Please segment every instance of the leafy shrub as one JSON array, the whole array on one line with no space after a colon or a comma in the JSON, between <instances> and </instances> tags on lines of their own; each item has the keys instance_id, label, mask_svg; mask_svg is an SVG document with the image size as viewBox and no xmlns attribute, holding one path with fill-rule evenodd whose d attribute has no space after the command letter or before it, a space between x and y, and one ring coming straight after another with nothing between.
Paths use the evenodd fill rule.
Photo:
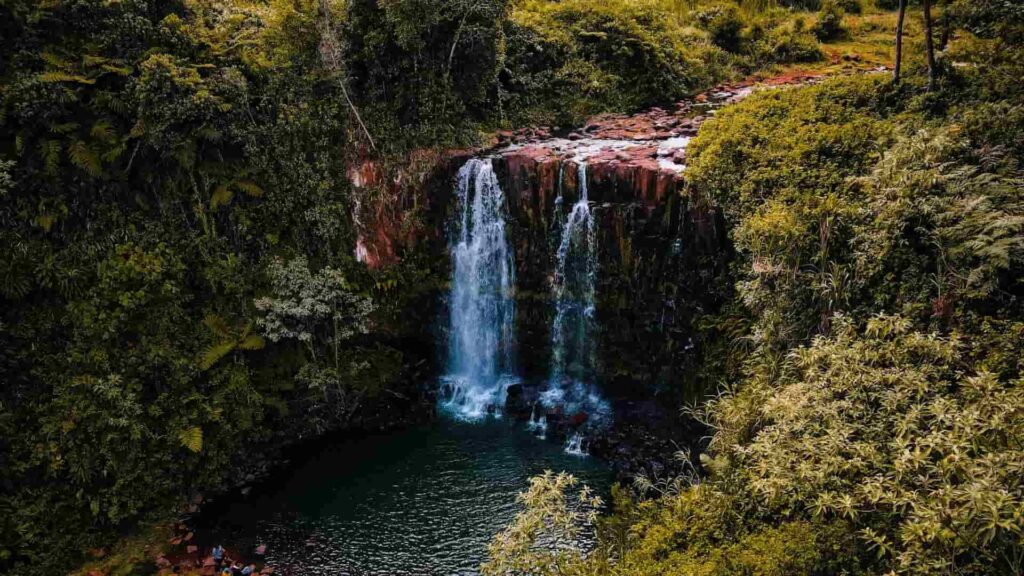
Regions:
<instances>
[{"instance_id":1,"label":"leafy shrub","mask_svg":"<svg viewBox=\"0 0 1024 576\"><path fill-rule=\"evenodd\" d=\"M852 14L859 15L864 11L860 0L837 0L837 4L842 11L847 14Z\"/></svg>"},{"instance_id":2,"label":"leafy shrub","mask_svg":"<svg viewBox=\"0 0 1024 576\"><path fill-rule=\"evenodd\" d=\"M351 197L344 183L349 111L336 76L320 68L315 0L264 3L140 0L128 2L3 3L0 12L5 43L0 130L4 160L0 164L0 267L6 278L0 287L0 514L0 573L61 574L87 548L101 546L154 511L171 515L196 491L219 486L235 464L283 437L300 437L318 425L345 426L351 414L313 422L305 417L324 395L321 380L299 378L307 362L297 341L265 344L256 333L256 300L274 284L263 272L275 255L306 254L313 270L345 271L353 293L362 277L343 255L352 249ZM351 341L339 344L337 356L327 354L327 341L313 338L317 358L338 358L331 396L371 398L373 389L360 390L364 365L384 370L397 352L382 345L353 357ZM309 318L310 334L325 334L330 317Z\"/></svg>"},{"instance_id":3,"label":"leafy shrub","mask_svg":"<svg viewBox=\"0 0 1024 576\"><path fill-rule=\"evenodd\" d=\"M337 18L343 21L344 63L352 79L352 88L365 110L366 119L386 150L401 153L413 147L452 141L466 142L473 137L476 122L489 120L497 103L496 82L502 64L504 41L503 23L509 6L505 0L484 0L473 2L454 0L419 0L395 2L356 0L338 10Z\"/></svg>"},{"instance_id":4,"label":"leafy shrub","mask_svg":"<svg viewBox=\"0 0 1024 576\"><path fill-rule=\"evenodd\" d=\"M1023 567L1024 546L1018 536L1024 525L1017 511L1024 501L1020 464L1024 459L1024 386L1019 382L1002 382L987 372L963 375L957 367L960 341L914 331L908 319L880 316L871 319L862 333L846 320L836 322L833 338L822 338L792 355L782 369L785 375L760 410L765 425L750 445L729 447L744 470L756 498L784 514L806 509L814 518L847 518L855 525L861 538L887 562L911 573L941 573L953 568L972 574L1018 573Z\"/></svg>"},{"instance_id":5,"label":"leafy shrub","mask_svg":"<svg viewBox=\"0 0 1024 576\"><path fill-rule=\"evenodd\" d=\"M694 19L699 26L707 31L712 41L718 46L724 49L735 52L740 49L741 34L744 24L735 5L729 4L716 4L709 7L700 9L694 13Z\"/></svg>"},{"instance_id":6,"label":"leafy shrub","mask_svg":"<svg viewBox=\"0 0 1024 576\"><path fill-rule=\"evenodd\" d=\"M522 508L511 524L495 537L488 551L488 561L480 568L483 576L501 576L512 574L561 575L567 567L581 563L586 555L580 544L582 532L593 527L603 502L586 486L577 488L578 480L564 472L556 474L549 471L542 475L532 478L528 490L518 496L518 500Z\"/></svg>"},{"instance_id":7,"label":"leafy shrub","mask_svg":"<svg viewBox=\"0 0 1024 576\"><path fill-rule=\"evenodd\" d=\"M751 56L756 66L767 66L773 64L814 62L823 59L823 54L817 40L809 32L801 30L797 27L778 26L771 29L752 42Z\"/></svg>"},{"instance_id":8,"label":"leafy shrub","mask_svg":"<svg viewBox=\"0 0 1024 576\"><path fill-rule=\"evenodd\" d=\"M824 41L838 38L846 34L846 30L843 24L844 11L836 0L823 0L821 7L817 15L817 19L812 29L813 32L818 39Z\"/></svg>"},{"instance_id":9,"label":"leafy shrub","mask_svg":"<svg viewBox=\"0 0 1024 576\"><path fill-rule=\"evenodd\" d=\"M626 110L678 98L699 86L706 86L722 74L723 59L719 49L676 24L675 20L652 4L629 2L625 0L597 3L587 0L568 0L562 3L531 0L515 7L508 29L509 49L507 57L507 75L502 78L505 107L516 115L526 114L543 121L577 122L587 115L606 110Z\"/></svg>"}]
</instances>

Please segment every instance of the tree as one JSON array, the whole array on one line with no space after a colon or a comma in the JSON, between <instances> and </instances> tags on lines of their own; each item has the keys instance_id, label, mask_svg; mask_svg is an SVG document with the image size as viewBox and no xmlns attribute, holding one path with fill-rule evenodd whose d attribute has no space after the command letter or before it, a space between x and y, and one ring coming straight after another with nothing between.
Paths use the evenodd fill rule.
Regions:
<instances>
[{"instance_id":1,"label":"tree","mask_svg":"<svg viewBox=\"0 0 1024 576\"><path fill-rule=\"evenodd\" d=\"M577 490L578 479L567 473L546 471L543 475L531 478L528 490L517 497L523 508L508 527L495 537L488 549L488 561L480 568L483 576L552 576L564 574L566 569L580 564L585 552L580 544L580 536L584 531L593 529L602 502L586 485Z\"/></svg>"},{"instance_id":2,"label":"tree","mask_svg":"<svg viewBox=\"0 0 1024 576\"><path fill-rule=\"evenodd\" d=\"M923 14L925 29L925 42L928 73L928 90L930 91L935 89L937 71L936 67L934 51L933 22L931 12L931 0L923 0Z\"/></svg>"},{"instance_id":3,"label":"tree","mask_svg":"<svg viewBox=\"0 0 1024 576\"><path fill-rule=\"evenodd\" d=\"M900 83L902 56L903 32L907 0L899 0L898 11L895 40L895 59L893 71L893 83Z\"/></svg>"},{"instance_id":4,"label":"tree","mask_svg":"<svg viewBox=\"0 0 1024 576\"><path fill-rule=\"evenodd\" d=\"M257 323L266 338L273 342L289 339L296 339L305 346L314 362L318 360L318 348L325 343L330 350L335 370L339 368L341 343L354 335L366 333L368 329L368 317L374 308L372 299L354 292L342 272L336 268L326 267L313 274L304 256L298 256L287 262L277 257L271 261L267 272L272 284L271 296L255 299L255 307L264 314Z\"/></svg>"}]
</instances>

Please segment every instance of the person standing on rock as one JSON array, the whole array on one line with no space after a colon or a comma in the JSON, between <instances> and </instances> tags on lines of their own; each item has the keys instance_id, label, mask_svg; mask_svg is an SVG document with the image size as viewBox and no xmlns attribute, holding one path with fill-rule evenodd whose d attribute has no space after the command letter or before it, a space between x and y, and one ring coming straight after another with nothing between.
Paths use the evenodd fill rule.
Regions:
<instances>
[{"instance_id":1,"label":"person standing on rock","mask_svg":"<svg viewBox=\"0 0 1024 576\"><path fill-rule=\"evenodd\" d=\"M225 551L222 545L218 543L213 549L211 553L212 557L214 561L215 573L219 575L221 571L224 559Z\"/></svg>"}]
</instances>

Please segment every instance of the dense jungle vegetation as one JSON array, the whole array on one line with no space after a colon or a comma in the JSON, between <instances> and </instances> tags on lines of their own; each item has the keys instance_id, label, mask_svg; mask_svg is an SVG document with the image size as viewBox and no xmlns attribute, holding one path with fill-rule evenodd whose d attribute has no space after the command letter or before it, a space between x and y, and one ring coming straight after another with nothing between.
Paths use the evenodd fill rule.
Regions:
<instances>
[{"instance_id":1,"label":"dense jungle vegetation","mask_svg":"<svg viewBox=\"0 0 1024 576\"><path fill-rule=\"evenodd\" d=\"M615 491L613 516L597 517L598 501L564 474L538 477L522 498L525 510L494 542L485 574L774 575L805 574L1020 574L1024 569L1024 310L1022 306L1024 267L1024 109L1020 83L1024 12L1016 2L980 2L944 6L958 31L937 57L934 89L929 89L925 52L910 51L910 75L895 85L888 74L833 79L816 86L763 92L724 110L704 126L689 149L688 194L724 210L738 254L732 268L733 302L706 326L722 342L706 363L723 382L713 400L690 411L714 430L690 477L638 479L639 498ZM589 556L569 545L572 535L595 523L602 540ZM554 552L536 544L555 540L567 545Z\"/></svg>"},{"instance_id":2,"label":"dense jungle vegetation","mask_svg":"<svg viewBox=\"0 0 1024 576\"><path fill-rule=\"evenodd\" d=\"M382 198L355 193L346 174L366 156L402 166L413 149L476 146L495 129L529 124L572 125L595 113L666 103L724 81L798 65L834 71L889 62L893 15L853 1L716 2L663 0L0 0L0 573L65 574L96 549L182 510L197 491L220 486L250 454L329 430L396 419L388 403L407 382L407 353L389 337L402 305L433 280L434 266L414 259L392 269L369 271L351 257L361 216ZM575 499L572 479L555 475L538 479L525 495L526 511L495 542L486 572L496 574L1015 574L1024 570L1024 383L1021 379L1024 210L1022 203L1024 10L1015 0L940 3L936 19L937 84L928 89L919 6L909 6L903 82L870 74L756 95L707 122L694 142L687 194L724 209L736 249L731 306L705 326L721 346L707 352L708 378L722 384L718 397L692 411L716 430L691 478L651 479L615 492L614 513L597 521L590 496ZM601 545L588 556L568 546L553 554L533 545L571 532L598 521Z\"/></svg>"}]
</instances>

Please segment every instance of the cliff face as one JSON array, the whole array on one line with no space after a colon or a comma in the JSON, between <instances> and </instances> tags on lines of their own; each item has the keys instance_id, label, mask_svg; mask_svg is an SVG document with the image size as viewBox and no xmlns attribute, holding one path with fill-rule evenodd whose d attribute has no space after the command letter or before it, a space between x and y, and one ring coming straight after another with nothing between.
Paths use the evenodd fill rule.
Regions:
<instances>
[{"instance_id":1,"label":"cliff face","mask_svg":"<svg viewBox=\"0 0 1024 576\"><path fill-rule=\"evenodd\" d=\"M456 171L471 156L490 158L508 202L507 231L515 249L517 300L517 335L521 372L525 378L544 378L550 363L551 292L554 261L561 224L557 215L579 199L580 175L585 173L591 210L599 222L597 308L599 375L610 395L621 398L647 398L665 389L692 399L701 395L696 369L702 342L694 324L701 316L714 312L727 295L724 274L731 253L723 220L718 209L685 193L686 146L702 124L719 107L744 97L753 89L749 85L724 86L666 109L656 108L634 115L604 115L593 118L580 130L554 135L542 127L498 134L495 147L485 150L418 155L401 175L383 182L387 170L368 162L350 174L354 186L383 190L387 200L364 212L357 256L373 268L390 265L415 255L425 255L442 268L447 260L445 233ZM786 79L786 83L808 81L798 77Z\"/></svg>"}]
</instances>

